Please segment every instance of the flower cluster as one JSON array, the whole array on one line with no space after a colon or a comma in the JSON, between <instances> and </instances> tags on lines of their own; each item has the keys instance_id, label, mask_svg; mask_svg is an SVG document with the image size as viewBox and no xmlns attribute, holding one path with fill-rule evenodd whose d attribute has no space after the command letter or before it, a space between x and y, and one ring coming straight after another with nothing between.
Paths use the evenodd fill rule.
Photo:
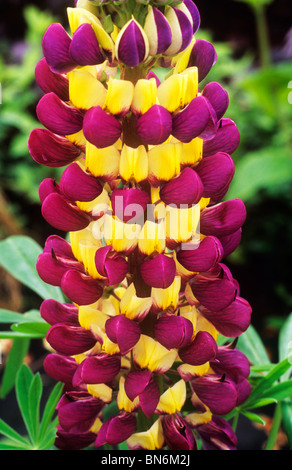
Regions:
<instances>
[{"instance_id":1,"label":"flower cluster","mask_svg":"<svg viewBox=\"0 0 292 470\"><path fill-rule=\"evenodd\" d=\"M236 437L229 424L222 417L244 401L250 393L248 360L236 347L236 338L249 327L251 307L240 295L239 285L223 261L239 244L246 211L240 199L224 200L234 173L232 154L239 144L239 133L235 123L225 115L229 103L227 91L218 82L210 82L200 89L200 84L216 61L216 53L211 42L194 38L200 23L199 12L191 0L174 3L156 2L94 2L78 0L74 8L67 9L71 35L59 24L50 25L43 38L43 58L36 66L36 81L44 93L37 106L37 116L43 127L32 131L29 140L30 153L37 163L51 167L65 167L59 182L47 177L39 186L43 218L56 229L69 233L69 240L55 234L49 237L37 262L38 275L47 283L61 288L69 302L62 304L50 298L41 304L41 314L50 326L46 339L53 351L45 358L44 367L49 375L65 384L64 393L58 405L59 423L56 444L60 449L81 449L93 443L97 447L107 444L115 445L125 441L130 449L196 449L196 435L201 439L205 449L236 449ZM155 66L166 67L171 71L161 81L153 71ZM230 345L217 346L218 334L231 338ZM108 405L116 401L118 411L107 418Z\"/></svg>"}]
</instances>

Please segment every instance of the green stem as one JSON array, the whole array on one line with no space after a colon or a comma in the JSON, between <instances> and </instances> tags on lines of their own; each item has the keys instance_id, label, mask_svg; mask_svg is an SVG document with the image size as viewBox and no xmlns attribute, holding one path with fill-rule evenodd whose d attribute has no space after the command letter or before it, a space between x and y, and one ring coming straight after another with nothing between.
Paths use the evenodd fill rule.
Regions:
<instances>
[{"instance_id":1,"label":"green stem","mask_svg":"<svg viewBox=\"0 0 292 470\"><path fill-rule=\"evenodd\" d=\"M265 450L273 450L276 442L277 437L280 427L282 419L282 414L281 405L280 401L276 406L274 415L272 428L269 435L266 445Z\"/></svg>"},{"instance_id":2,"label":"green stem","mask_svg":"<svg viewBox=\"0 0 292 470\"><path fill-rule=\"evenodd\" d=\"M232 428L235 433L237 427L239 416L239 412L237 412L237 413L234 417L232 424Z\"/></svg>"},{"instance_id":3,"label":"green stem","mask_svg":"<svg viewBox=\"0 0 292 470\"><path fill-rule=\"evenodd\" d=\"M270 53L270 47L268 29L265 12L265 7L262 5L256 4L252 6L255 16L257 29L257 33L259 50L260 60L262 68L266 68L270 66L271 62Z\"/></svg>"}]
</instances>

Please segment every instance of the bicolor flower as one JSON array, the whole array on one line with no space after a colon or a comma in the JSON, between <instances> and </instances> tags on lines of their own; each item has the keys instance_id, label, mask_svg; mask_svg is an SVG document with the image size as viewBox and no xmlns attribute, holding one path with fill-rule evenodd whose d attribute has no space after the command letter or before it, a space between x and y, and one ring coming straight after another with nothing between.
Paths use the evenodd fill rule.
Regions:
<instances>
[{"instance_id":1,"label":"bicolor flower","mask_svg":"<svg viewBox=\"0 0 292 470\"><path fill-rule=\"evenodd\" d=\"M64 303L51 299L44 300L40 308L41 318L49 324L46 340L51 350L44 362L45 372L55 380L66 384L57 408L59 420L55 443L57 448L67 450L116 445L126 441L129 448L135 450L195 450L200 439L204 449L236 449L236 437L229 425L222 417L246 400L250 393L249 364L245 355L236 348L236 340L225 346L217 346L218 334L235 339L248 329L252 311L248 302L240 296L240 286L223 260L239 246L246 213L244 203L238 198L224 200L235 171L232 155L239 145L240 137L236 123L228 117L229 95L219 82L201 83L217 60L215 48L209 41L195 38L200 22L200 13L192 0L147 2L139 3L139 13L128 10L129 2L112 2L77 0L74 8L68 8L69 33L60 23L53 23L45 33L42 44L44 56L36 65L35 78L43 94L36 109L41 126L31 132L28 144L34 162L53 168L65 168L58 181L47 176L39 185L39 195L43 218L56 229L68 233L68 238L54 235L49 236L36 263L37 272L44 282L61 288L66 298ZM171 68L165 78L154 68L159 64ZM108 415L109 407L114 401L116 413Z\"/></svg>"}]
</instances>

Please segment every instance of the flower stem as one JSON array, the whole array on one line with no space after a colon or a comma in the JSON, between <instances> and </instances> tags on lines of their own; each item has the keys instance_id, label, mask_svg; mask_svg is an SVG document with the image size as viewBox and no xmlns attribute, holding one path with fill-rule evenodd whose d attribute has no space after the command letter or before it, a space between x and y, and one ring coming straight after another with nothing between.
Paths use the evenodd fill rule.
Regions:
<instances>
[{"instance_id":1,"label":"flower stem","mask_svg":"<svg viewBox=\"0 0 292 470\"><path fill-rule=\"evenodd\" d=\"M280 427L282 419L282 414L281 403L279 402L276 406L274 415L272 428L269 435L265 448L265 450L273 450L276 442L277 437Z\"/></svg>"}]
</instances>

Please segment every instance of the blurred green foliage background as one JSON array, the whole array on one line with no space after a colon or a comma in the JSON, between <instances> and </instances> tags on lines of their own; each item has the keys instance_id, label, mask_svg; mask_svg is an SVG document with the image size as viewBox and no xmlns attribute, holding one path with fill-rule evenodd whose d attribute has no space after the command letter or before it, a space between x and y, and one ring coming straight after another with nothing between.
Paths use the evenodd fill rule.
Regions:
<instances>
[{"instance_id":1,"label":"blurred green foliage background","mask_svg":"<svg viewBox=\"0 0 292 470\"><path fill-rule=\"evenodd\" d=\"M196 4L201 12L202 24L197 36L214 42L219 59L205 81L218 81L229 91L230 105L226 115L235 121L241 133L241 144L233 156L236 164L236 173L227 196L242 198L246 205L248 215L244 227L241 245L227 261L240 284L243 296L247 298L253 307L253 324L257 325L269 349L269 353L273 356L273 343L283 322L292 309L291 271L292 259L292 83L292 6L287 2L279 0L226 0L221 2L197 0ZM58 177L58 170L41 167L32 160L27 150L27 142L30 131L38 125L35 114L35 107L41 94L34 80L34 69L37 62L42 56L41 39L48 25L54 21L60 21L66 25L66 6L72 5L73 1L38 1L2 0L0 7L0 79L2 91L2 103L0 107L0 239L12 234L28 234L42 245L49 234L55 232L41 217L38 196L38 185L44 177ZM0 273L1 307L19 310L23 297L23 290L17 291L17 287L4 273Z\"/></svg>"}]
</instances>

